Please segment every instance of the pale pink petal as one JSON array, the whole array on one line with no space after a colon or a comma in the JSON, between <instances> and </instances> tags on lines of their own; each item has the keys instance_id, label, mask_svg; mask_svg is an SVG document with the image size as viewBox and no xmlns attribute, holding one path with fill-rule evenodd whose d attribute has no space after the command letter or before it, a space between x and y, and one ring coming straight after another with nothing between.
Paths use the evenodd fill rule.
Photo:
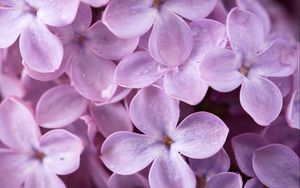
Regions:
<instances>
[{"instance_id":1,"label":"pale pink petal","mask_svg":"<svg viewBox=\"0 0 300 188\"><path fill-rule=\"evenodd\" d=\"M240 53L251 56L253 56L259 52L264 48L265 36L264 29L263 25L261 21L257 16L252 13L242 9L238 8L233 8L228 15L226 23L227 25L227 32L229 40L234 51Z\"/></svg>"},{"instance_id":2,"label":"pale pink petal","mask_svg":"<svg viewBox=\"0 0 300 188\"><path fill-rule=\"evenodd\" d=\"M85 111L87 107L88 101L77 93L73 87L69 85L62 85L53 88L45 92L41 97L37 104L36 111L36 118L39 125L46 128L57 128L61 127L66 126L77 120Z\"/></svg>"},{"instance_id":3,"label":"pale pink petal","mask_svg":"<svg viewBox=\"0 0 300 188\"><path fill-rule=\"evenodd\" d=\"M238 71L239 67L239 61L232 51L225 49L215 49L208 52L202 59L199 65L200 75L201 79L203 80L214 89L221 92L228 92L233 90L237 88L241 84L245 77Z\"/></svg>"},{"instance_id":4,"label":"pale pink petal","mask_svg":"<svg viewBox=\"0 0 300 188\"><path fill-rule=\"evenodd\" d=\"M178 69L176 70L169 70L164 77L164 88L167 94L172 97L179 100L189 104L191 105L195 105L202 101L202 100L205 96L208 89L208 85L203 82L200 78L200 74L197 63L187 63L182 66L178 67Z\"/></svg>"},{"instance_id":5,"label":"pale pink petal","mask_svg":"<svg viewBox=\"0 0 300 188\"><path fill-rule=\"evenodd\" d=\"M43 135L40 140L41 150L44 153L45 157L43 162L51 172L61 175L65 175L73 172L78 169L80 161L80 155L83 150L83 144L80 138L71 133L64 130L55 129L57 130L52 130Z\"/></svg>"},{"instance_id":6,"label":"pale pink petal","mask_svg":"<svg viewBox=\"0 0 300 188\"><path fill-rule=\"evenodd\" d=\"M29 175L28 175L26 179L24 188L66 188L65 184L63 182L58 176L49 170L43 167L44 166L38 166L36 170Z\"/></svg>"},{"instance_id":7,"label":"pale pink petal","mask_svg":"<svg viewBox=\"0 0 300 188\"><path fill-rule=\"evenodd\" d=\"M169 0L164 3L161 5L165 8L184 17L185 18L192 20L196 20L202 18L204 18L209 15L209 14L214 8L216 6L217 0L196 0L198 1L190 0L183 0L185 1L179 0Z\"/></svg>"},{"instance_id":8,"label":"pale pink petal","mask_svg":"<svg viewBox=\"0 0 300 188\"><path fill-rule=\"evenodd\" d=\"M20 154L13 151L8 150L0 149L0 169L1 167L0 174L0 182L1 188L6 188L21 187L25 180L31 171L31 166L32 162L28 155Z\"/></svg>"},{"instance_id":9,"label":"pale pink petal","mask_svg":"<svg viewBox=\"0 0 300 188\"><path fill-rule=\"evenodd\" d=\"M90 46L93 51L100 56L105 58L108 59L120 59L133 52L136 48L138 44L139 38L122 39L116 36L100 21L97 21L87 32L87 36L90 41Z\"/></svg>"},{"instance_id":10,"label":"pale pink petal","mask_svg":"<svg viewBox=\"0 0 300 188\"><path fill-rule=\"evenodd\" d=\"M7 98L0 104L0 140L6 145L11 148L21 151L30 152L39 146L38 140L41 134L37 124L33 116L31 111L20 101L14 98Z\"/></svg>"},{"instance_id":11,"label":"pale pink petal","mask_svg":"<svg viewBox=\"0 0 300 188\"><path fill-rule=\"evenodd\" d=\"M192 158L201 159L207 158L213 155L219 151L223 146L227 137L229 130L225 124L221 119L214 115L206 112L198 112L190 115L183 120L176 129L173 137L174 143L171 148L187 156Z\"/></svg>"},{"instance_id":12,"label":"pale pink petal","mask_svg":"<svg viewBox=\"0 0 300 188\"><path fill-rule=\"evenodd\" d=\"M228 12L223 1L218 1L217 4L214 9L208 16L207 18L215 20L220 22L224 24L226 23L226 19L228 14Z\"/></svg>"},{"instance_id":13,"label":"pale pink petal","mask_svg":"<svg viewBox=\"0 0 300 188\"><path fill-rule=\"evenodd\" d=\"M238 174L231 172L222 172L224 173L220 173L214 176L209 180L205 186L205 188L221 188L219 187L226 188L242 188L243 186L243 184L242 177Z\"/></svg>"},{"instance_id":14,"label":"pale pink petal","mask_svg":"<svg viewBox=\"0 0 300 188\"><path fill-rule=\"evenodd\" d=\"M199 61L201 58L208 50L219 47L219 48L223 48L226 46L227 42L226 28L225 25L219 22L213 20L207 19L202 19L190 23L189 25L192 31L193 41L193 47L190 58L188 59L195 61Z\"/></svg>"},{"instance_id":15,"label":"pale pink petal","mask_svg":"<svg viewBox=\"0 0 300 188\"><path fill-rule=\"evenodd\" d=\"M133 174L143 169L147 166L161 153L164 148L164 146L158 143L155 139L151 139L147 136L135 133L127 132L123 131L119 131L109 136L105 141L102 146L101 151L101 159L108 168L114 172L118 174L125 175Z\"/></svg>"},{"instance_id":16,"label":"pale pink petal","mask_svg":"<svg viewBox=\"0 0 300 188\"><path fill-rule=\"evenodd\" d=\"M22 33L20 37L20 51L25 63L33 70L38 72L45 73L53 72L57 70L60 66L63 56L63 47L61 41L47 29L47 27L37 20L34 20Z\"/></svg>"},{"instance_id":17,"label":"pale pink petal","mask_svg":"<svg viewBox=\"0 0 300 188\"><path fill-rule=\"evenodd\" d=\"M165 11L164 10L156 20L149 39L149 52L157 61L170 67L176 67L184 63L190 55L192 48L193 41L191 29L190 29L185 21L181 18L175 14Z\"/></svg>"},{"instance_id":18,"label":"pale pink petal","mask_svg":"<svg viewBox=\"0 0 300 188\"><path fill-rule=\"evenodd\" d=\"M106 101L111 98L116 88L116 86L113 81L114 72L116 67L116 65L111 61L104 59L93 54L79 54L78 56L73 58L73 62L71 64L71 80L73 85L78 92L83 96L91 100L102 102Z\"/></svg>"},{"instance_id":19,"label":"pale pink petal","mask_svg":"<svg viewBox=\"0 0 300 188\"><path fill-rule=\"evenodd\" d=\"M114 34L122 38L129 38L136 37L140 36L148 31L151 27L155 19L157 12L157 10L152 7L153 0L111 0L104 12L102 20Z\"/></svg>"},{"instance_id":20,"label":"pale pink petal","mask_svg":"<svg viewBox=\"0 0 300 188\"><path fill-rule=\"evenodd\" d=\"M94 7L100 7L105 5L110 1L108 0L82 0L80 1L85 2L89 4Z\"/></svg>"},{"instance_id":21,"label":"pale pink petal","mask_svg":"<svg viewBox=\"0 0 300 188\"><path fill-rule=\"evenodd\" d=\"M300 121L299 116L300 112L300 96L299 89L294 91L291 98L287 108L286 111L286 117L288 121L290 127L298 129L300 129Z\"/></svg>"},{"instance_id":22,"label":"pale pink petal","mask_svg":"<svg viewBox=\"0 0 300 188\"><path fill-rule=\"evenodd\" d=\"M117 66L114 77L116 83L121 86L131 88L142 88L150 85L160 78L161 77L162 77L165 69L159 64L146 52L136 52L124 58Z\"/></svg>"},{"instance_id":23,"label":"pale pink petal","mask_svg":"<svg viewBox=\"0 0 300 188\"><path fill-rule=\"evenodd\" d=\"M76 15L79 4L79 0L53 0L51 1L46 1L42 3L37 12L37 17L42 20L42 21L48 25L55 26L62 26L70 24L74 19Z\"/></svg>"},{"instance_id":24,"label":"pale pink petal","mask_svg":"<svg viewBox=\"0 0 300 188\"><path fill-rule=\"evenodd\" d=\"M175 188L191 188L196 186L196 180L192 170L190 168L180 155L178 153L170 151L171 152L168 151L161 153L160 157L155 160L152 165L150 169L149 175L149 179L150 187L154 187Z\"/></svg>"},{"instance_id":25,"label":"pale pink petal","mask_svg":"<svg viewBox=\"0 0 300 188\"><path fill-rule=\"evenodd\" d=\"M162 136L174 130L178 121L179 117L179 102L169 97L164 91L164 90L157 87L152 86L150 87L144 88L139 91L132 100L130 106L130 110L131 118L134 124L138 129L146 134L153 135Z\"/></svg>"},{"instance_id":26,"label":"pale pink petal","mask_svg":"<svg viewBox=\"0 0 300 188\"><path fill-rule=\"evenodd\" d=\"M90 7L86 4L81 3L78 9L77 14L72 24L66 26L61 28L62 29L58 28L59 30L63 30L66 27L71 27L73 30L74 31L78 33L86 31L90 26L92 21L92 11ZM74 1L76 0L72 0Z\"/></svg>"},{"instance_id":27,"label":"pale pink petal","mask_svg":"<svg viewBox=\"0 0 300 188\"><path fill-rule=\"evenodd\" d=\"M115 174L111 175L107 183L109 188L121 188L119 187L126 188L140 187L143 188L149 188L149 186L146 178L138 174L126 175L127 176L122 175Z\"/></svg>"},{"instance_id":28,"label":"pale pink petal","mask_svg":"<svg viewBox=\"0 0 300 188\"><path fill-rule=\"evenodd\" d=\"M98 106L90 105L89 109L94 121L98 128L101 133L106 137L113 133L117 131L132 131L133 127L129 117L129 115L127 111L124 106L120 103L114 103L112 104L108 104L100 106Z\"/></svg>"},{"instance_id":29,"label":"pale pink petal","mask_svg":"<svg viewBox=\"0 0 300 188\"><path fill-rule=\"evenodd\" d=\"M241 88L240 95L240 102L244 110L260 125L264 126L268 125L277 118L281 110L283 101L282 100L282 96L280 91L278 87L273 83L267 79L262 77L250 77L244 81Z\"/></svg>"},{"instance_id":30,"label":"pale pink petal","mask_svg":"<svg viewBox=\"0 0 300 188\"><path fill-rule=\"evenodd\" d=\"M255 64L251 67L251 71L256 72L254 73L269 77L283 77L288 76L294 73L296 69L298 61L299 61L299 50L296 46L290 45L292 44L288 42L283 40L275 40L275 41L271 43L269 47L257 57L257 63Z\"/></svg>"},{"instance_id":31,"label":"pale pink petal","mask_svg":"<svg viewBox=\"0 0 300 188\"><path fill-rule=\"evenodd\" d=\"M5 7L0 7L0 48L6 48L12 45L17 39L23 30L29 25L32 20L32 16L28 14L24 14L23 11L17 9Z\"/></svg>"},{"instance_id":32,"label":"pale pink petal","mask_svg":"<svg viewBox=\"0 0 300 188\"><path fill-rule=\"evenodd\" d=\"M241 8L245 10L247 10L251 12L257 16L262 22L266 36L268 34L271 28L271 19L267 11L259 2L260 1L254 0L237 0L237 5Z\"/></svg>"},{"instance_id":33,"label":"pale pink petal","mask_svg":"<svg viewBox=\"0 0 300 188\"><path fill-rule=\"evenodd\" d=\"M25 90L21 83L19 79L11 76L1 75L1 72L0 74L0 91L1 95L3 98L11 96L14 96L22 98L25 94Z\"/></svg>"}]
</instances>

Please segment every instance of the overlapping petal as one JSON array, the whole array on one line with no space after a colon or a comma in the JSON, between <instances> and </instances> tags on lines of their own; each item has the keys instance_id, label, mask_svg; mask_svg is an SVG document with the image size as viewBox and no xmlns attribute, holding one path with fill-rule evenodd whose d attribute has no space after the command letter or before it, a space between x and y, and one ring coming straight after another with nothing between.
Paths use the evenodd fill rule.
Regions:
<instances>
[{"instance_id":1,"label":"overlapping petal","mask_svg":"<svg viewBox=\"0 0 300 188\"><path fill-rule=\"evenodd\" d=\"M134 174L125 176L116 174L113 174L109 179L107 185L108 183L108 187L113 188L119 188L121 187L126 188L139 187L148 188L149 186L146 178L138 174Z\"/></svg>"},{"instance_id":2,"label":"overlapping petal","mask_svg":"<svg viewBox=\"0 0 300 188\"><path fill-rule=\"evenodd\" d=\"M226 188L242 188L243 186L243 184L241 176L238 174L230 172L224 172L219 174L218 174L211 178L207 183L205 187L206 188L221 188L219 187Z\"/></svg>"},{"instance_id":3,"label":"overlapping petal","mask_svg":"<svg viewBox=\"0 0 300 188\"><path fill-rule=\"evenodd\" d=\"M295 90L293 93L288 106L286 110L286 115L289 125L293 128L300 129L300 121L299 117L300 111L299 113L300 107L300 95L299 90Z\"/></svg>"}]
</instances>

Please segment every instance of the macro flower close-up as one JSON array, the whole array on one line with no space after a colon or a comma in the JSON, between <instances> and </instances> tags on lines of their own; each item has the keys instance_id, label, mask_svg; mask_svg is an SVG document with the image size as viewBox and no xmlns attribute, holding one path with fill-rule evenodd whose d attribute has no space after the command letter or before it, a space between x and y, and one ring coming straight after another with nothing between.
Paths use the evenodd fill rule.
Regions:
<instances>
[{"instance_id":1,"label":"macro flower close-up","mask_svg":"<svg viewBox=\"0 0 300 188\"><path fill-rule=\"evenodd\" d=\"M300 74L300 0L60 0L0 0L0 188L300 188Z\"/></svg>"}]
</instances>

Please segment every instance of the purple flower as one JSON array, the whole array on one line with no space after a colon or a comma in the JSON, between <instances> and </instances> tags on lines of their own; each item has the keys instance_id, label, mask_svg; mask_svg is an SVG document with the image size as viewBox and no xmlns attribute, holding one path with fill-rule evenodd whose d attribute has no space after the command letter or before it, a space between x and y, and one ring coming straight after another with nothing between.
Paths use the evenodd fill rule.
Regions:
<instances>
[{"instance_id":1,"label":"purple flower","mask_svg":"<svg viewBox=\"0 0 300 188\"><path fill-rule=\"evenodd\" d=\"M2 5L0 7L0 47L5 48L11 46L17 39L20 34L20 39L19 41L21 54L25 64L31 69L37 72L46 73L53 72L58 69L61 63L63 55L63 48L59 39L49 31L46 25L55 26L59 26L66 25L72 22L75 16L79 2L76 1L62 0L44 1L36 0L1 0ZM63 12L62 10L68 10Z\"/></svg>"},{"instance_id":2,"label":"purple flower","mask_svg":"<svg viewBox=\"0 0 300 188\"><path fill-rule=\"evenodd\" d=\"M149 185L147 179L139 174L126 175L112 174L109 179L108 182L108 187L111 188L121 188L119 187L128 188L138 187L145 188L149 188Z\"/></svg>"},{"instance_id":3,"label":"purple flower","mask_svg":"<svg viewBox=\"0 0 300 188\"><path fill-rule=\"evenodd\" d=\"M120 131L109 136L102 146L101 151L101 158L104 163L109 169L118 174L127 175L135 173L143 169L153 161L149 174L149 182L151 187L194 187L196 183L194 175L192 171L180 155L181 154L193 158L207 158L218 152L222 148L228 133L228 129L224 123L217 117L209 113L203 112L194 113L186 118L176 127L179 116L179 110L178 101L172 99L167 96L162 89L155 87L148 87L141 90L133 99L130 106L130 111L132 120L135 125L143 134Z\"/></svg>"},{"instance_id":4,"label":"purple flower","mask_svg":"<svg viewBox=\"0 0 300 188\"><path fill-rule=\"evenodd\" d=\"M41 134L37 124L30 110L20 101L14 98L7 98L1 103L0 110L0 140L9 148L0 148L0 167L1 165L0 177L1 187L5 188L20 187L24 185L25 188L43 188L50 187L65 188L64 183L56 176L72 173L79 167L80 155L83 149L83 145L80 139L76 136L64 130L52 130L41 136Z\"/></svg>"},{"instance_id":5,"label":"purple flower","mask_svg":"<svg viewBox=\"0 0 300 188\"><path fill-rule=\"evenodd\" d=\"M231 91L241 85L240 98L240 102L244 110L260 125L267 125L277 118L282 108L282 96L280 91L276 85L266 78L269 77L283 77L291 75L295 70L297 59L297 48L285 41L279 39L274 41L270 44L266 44L264 28L261 21L253 13L235 7L229 14L226 22L227 26L227 31L230 43L233 51L225 49L216 49L209 52L204 56L200 64L200 77L204 80L213 88L221 92L226 92Z\"/></svg>"}]
</instances>

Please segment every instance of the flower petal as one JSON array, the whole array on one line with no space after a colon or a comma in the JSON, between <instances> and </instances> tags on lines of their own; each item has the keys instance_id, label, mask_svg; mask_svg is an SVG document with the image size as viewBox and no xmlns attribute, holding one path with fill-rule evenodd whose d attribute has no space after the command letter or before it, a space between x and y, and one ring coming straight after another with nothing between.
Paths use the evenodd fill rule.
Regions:
<instances>
[{"instance_id":1,"label":"flower petal","mask_svg":"<svg viewBox=\"0 0 300 188\"><path fill-rule=\"evenodd\" d=\"M100 21L98 21L87 31L87 35L90 41L90 46L94 52L100 56L105 58L108 59L120 59L132 53L136 48L138 44L139 38L122 39L116 36Z\"/></svg>"},{"instance_id":2,"label":"flower petal","mask_svg":"<svg viewBox=\"0 0 300 188\"><path fill-rule=\"evenodd\" d=\"M217 0L208 0L210 1L204 0L196 0L198 1L188 0L183 1L181 0L173 0L169 1L166 1L162 6L170 11L178 14L184 17L185 18L192 20L196 20L208 16L209 14L214 8L216 6Z\"/></svg>"},{"instance_id":3,"label":"flower petal","mask_svg":"<svg viewBox=\"0 0 300 188\"><path fill-rule=\"evenodd\" d=\"M36 111L36 118L39 125L46 128L57 128L69 125L80 117L86 110L88 101L77 93L73 87L69 85L62 85L50 89L43 94L37 104Z\"/></svg>"},{"instance_id":4,"label":"flower petal","mask_svg":"<svg viewBox=\"0 0 300 188\"><path fill-rule=\"evenodd\" d=\"M48 28L37 20L34 20L22 33L20 37L20 51L24 61L32 70L43 73L47 73L56 71L59 67L61 63L63 56L63 47L61 41L47 29Z\"/></svg>"},{"instance_id":5,"label":"flower petal","mask_svg":"<svg viewBox=\"0 0 300 188\"><path fill-rule=\"evenodd\" d=\"M79 54L77 57L73 58L73 61L71 65L71 81L76 90L83 96L91 100L99 102L104 102L110 99L114 92L116 88L116 86L113 81L113 77L116 66L113 62L102 58L93 54Z\"/></svg>"},{"instance_id":6,"label":"flower petal","mask_svg":"<svg viewBox=\"0 0 300 188\"><path fill-rule=\"evenodd\" d=\"M190 58L189 59L193 61L199 61L201 58L208 50L219 47L219 48L223 48L226 46L227 42L226 28L225 25L219 22L213 20L207 19L202 19L190 23L189 25L192 31L193 39L193 46Z\"/></svg>"},{"instance_id":7,"label":"flower petal","mask_svg":"<svg viewBox=\"0 0 300 188\"><path fill-rule=\"evenodd\" d=\"M299 113L300 107L300 96L299 89L298 89L294 91L291 98L287 108L286 111L286 116L290 127L298 129L300 129L300 121L299 117L300 111Z\"/></svg>"},{"instance_id":8,"label":"flower petal","mask_svg":"<svg viewBox=\"0 0 300 188\"><path fill-rule=\"evenodd\" d=\"M149 186L146 178L138 174L134 174L125 176L116 174L112 174L107 183L109 188L120 188L120 187L124 188L128 188L139 187L148 188Z\"/></svg>"},{"instance_id":9,"label":"flower petal","mask_svg":"<svg viewBox=\"0 0 300 188\"><path fill-rule=\"evenodd\" d=\"M122 131L114 133L107 138L103 144L101 150L101 157L100 157L102 161L109 169L118 174L125 175L133 174L143 169L147 166L161 153L162 149L164 149L163 145L158 144L156 140L148 138L147 136L135 133L128 132Z\"/></svg>"},{"instance_id":10,"label":"flower petal","mask_svg":"<svg viewBox=\"0 0 300 188\"><path fill-rule=\"evenodd\" d=\"M152 87L143 88L138 92L132 100L130 106L130 110L131 118L134 124L138 129L146 134L152 135L161 136L170 132L174 130L178 121L179 117L179 102L169 97L164 91L164 90L157 87L152 86Z\"/></svg>"},{"instance_id":11,"label":"flower petal","mask_svg":"<svg viewBox=\"0 0 300 188\"><path fill-rule=\"evenodd\" d=\"M208 86L200 79L200 75L197 63L187 63L182 66L178 67L178 69L176 70L170 70L164 77L164 88L167 94L172 97L179 100L189 104L191 105L195 105L202 101L202 100L205 96L208 89Z\"/></svg>"},{"instance_id":12,"label":"flower petal","mask_svg":"<svg viewBox=\"0 0 300 188\"><path fill-rule=\"evenodd\" d=\"M6 188L21 187L21 186L24 182L26 178L29 174L31 172L32 168L31 169L32 164L28 155L25 155L17 153L13 151L8 150L0 149L0 164L1 168L0 175L0 182L1 188Z\"/></svg>"},{"instance_id":13,"label":"flower petal","mask_svg":"<svg viewBox=\"0 0 300 188\"><path fill-rule=\"evenodd\" d=\"M265 186L256 178L251 178L253 179L248 180L245 185L244 188L264 188Z\"/></svg>"},{"instance_id":14,"label":"flower petal","mask_svg":"<svg viewBox=\"0 0 300 188\"><path fill-rule=\"evenodd\" d=\"M89 3L91 6L96 7L100 7L105 5L110 1L108 0L80 0L83 2Z\"/></svg>"},{"instance_id":15,"label":"flower petal","mask_svg":"<svg viewBox=\"0 0 300 188\"><path fill-rule=\"evenodd\" d=\"M256 134L252 133L246 133L233 137L232 140L232 146L236 160L240 170L246 175L251 177L255 177L256 176L252 166L252 162L251 162L254 150L263 146L267 145L267 141L262 137Z\"/></svg>"},{"instance_id":16,"label":"flower petal","mask_svg":"<svg viewBox=\"0 0 300 188\"><path fill-rule=\"evenodd\" d=\"M157 61L170 67L176 67L184 63L190 55L192 48L193 41L192 34L190 29L184 20L175 14L165 11L164 10L156 20L149 39L149 52Z\"/></svg>"},{"instance_id":17,"label":"flower petal","mask_svg":"<svg viewBox=\"0 0 300 188\"><path fill-rule=\"evenodd\" d=\"M46 1L42 2L42 4L39 8L37 13L37 17L42 20L42 21L48 25L55 26L57 27L67 25L71 23L75 18L78 9L79 3L81 1L75 0L53 0L51 1Z\"/></svg>"},{"instance_id":18,"label":"flower petal","mask_svg":"<svg viewBox=\"0 0 300 188\"><path fill-rule=\"evenodd\" d=\"M254 56L258 52L264 49L265 35L264 31L264 27L261 21L257 16L252 13L242 9L238 8L233 8L228 15L226 23L227 27L227 31L228 37L232 47L235 52L244 54L245 55Z\"/></svg>"},{"instance_id":19,"label":"flower petal","mask_svg":"<svg viewBox=\"0 0 300 188\"><path fill-rule=\"evenodd\" d=\"M192 170L191 170L187 164L179 154L175 152L169 151L171 152L166 152L162 153L160 157L155 160L150 169L149 175L149 179L150 187L154 187L175 188L188 188L195 187L196 185L196 180Z\"/></svg>"},{"instance_id":20,"label":"flower petal","mask_svg":"<svg viewBox=\"0 0 300 188\"><path fill-rule=\"evenodd\" d=\"M0 75L0 94L3 98L11 96L15 96L21 98L25 95L25 90L21 84L20 80L17 78L10 76L5 75L1 75L1 72Z\"/></svg>"},{"instance_id":21,"label":"flower petal","mask_svg":"<svg viewBox=\"0 0 300 188\"><path fill-rule=\"evenodd\" d=\"M103 17L103 21L113 33L119 37L124 38L129 38L136 37L140 36L148 31L151 27L155 19L157 12L152 6L153 0L111 0L104 12Z\"/></svg>"},{"instance_id":22,"label":"flower petal","mask_svg":"<svg viewBox=\"0 0 300 188\"><path fill-rule=\"evenodd\" d=\"M31 152L34 148L38 148L39 144L40 131L30 110L20 101L14 98L7 98L3 100L0 106L0 139L3 143L9 147L18 151Z\"/></svg>"},{"instance_id":23,"label":"flower petal","mask_svg":"<svg viewBox=\"0 0 300 188\"><path fill-rule=\"evenodd\" d=\"M239 66L238 64L238 60L232 51L225 49L215 49L210 51L204 56L199 65L200 75L201 79L203 80L214 89L221 92L228 92L233 90L237 88L241 84L244 79L243 75L238 71Z\"/></svg>"},{"instance_id":24,"label":"flower petal","mask_svg":"<svg viewBox=\"0 0 300 188\"><path fill-rule=\"evenodd\" d=\"M227 137L229 130L225 124L221 119L214 115L210 113L206 112L197 112L192 114L187 117L181 122L177 128L173 138L175 143L171 147L183 154L191 158L202 159L210 157L218 152L223 146Z\"/></svg>"},{"instance_id":25,"label":"flower petal","mask_svg":"<svg viewBox=\"0 0 300 188\"><path fill-rule=\"evenodd\" d=\"M131 88L142 88L150 85L160 78L163 74L164 72L162 67L146 52L136 52L126 57L118 64L116 69L114 78L116 83L121 86Z\"/></svg>"},{"instance_id":26,"label":"flower petal","mask_svg":"<svg viewBox=\"0 0 300 188\"><path fill-rule=\"evenodd\" d=\"M120 103L114 103L112 104L108 104L100 106L90 105L89 109L95 123L100 132L106 137L115 132L120 131L132 131L133 127L133 126L130 120L129 115L124 106Z\"/></svg>"},{"instance_id":27,"label":"flower petal","mask_svg":"<svg viewBox=\"0 0 300 188\"><path fill-rule=\"evenodd\" d=\"M191 169L192 169L197 177L202 177L206 179L209 179L215 175L219 173L228 171L230 166L230 159L224 149L221 149L219 152L212 156L208 158L204 159L189 159Z\"/></svg>"},{"instance_id":28,"label":"flower petal","mask_svg":"<svg viewBox=\"0 0 300 188\"><path fill-rule=\"evenodd\" d=\"M242 188L243 186L243 184L241 176L238 174L230 172L224 172L219 174L218 174L212 177L207 183L205 187L206 188L221 188L219 187L226 188Z\"/></svg>"},{"instance_id":29,"label":"flower petal","mask_svg":"<svg viewBox=\"0 0 300 188\"><path fill-rule=\"evenodd\" d=\"M244 110L260 125L264 126L268 125L277 118L281 110L282 106L282 96L280 91L278 87L273 83L267 79L262 77L250 77L244 81L241 88L240 95L240 102Z\"/></svg>"},{"instance_id":30,"label":"flower petal","mask_svg":"<svg viewBox=\"0 0 300 188\"><path fill-rule=\"evenodd\" d=\"M276 188L280 188L285 187L295 188L299 187L300 178L299 167L300 161L298 156L289 147L279 144L272 144L261 148L255 151L252 159L253 165L254 170L256 175L261 182L268 187Z\"/></svg>"},{"instance_id":31,"label":"flower petal","mask_svg":"<svg viewBox=\"0 0 300 188\"><path fill-rule=\"evenodd\" d=\"M43 153L44 151L45 156L44 161L45 165L55 174L64 175L74 172L79 167L80 159L80 155L83 150L83 144L80 138L71 133L64 130L55 129L57 130L52 130L48 132L41 137L41 149Z\"/></svg>"}]
</instances>

